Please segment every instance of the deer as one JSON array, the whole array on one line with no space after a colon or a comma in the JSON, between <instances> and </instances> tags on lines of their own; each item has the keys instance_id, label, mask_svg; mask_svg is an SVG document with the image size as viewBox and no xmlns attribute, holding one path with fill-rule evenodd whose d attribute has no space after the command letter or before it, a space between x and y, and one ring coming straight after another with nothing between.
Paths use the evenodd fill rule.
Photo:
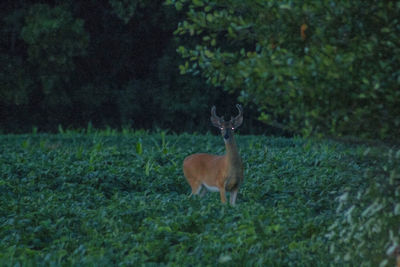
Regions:
<instances>
[{"instance_id":1,"label":"deer","mask_svg":"<svg viewBox=\"0 0 400 267\"><path fill-rule=\"evenodd\" d=\"M208 191L220 193L221 202L226 204L226 192L230 192L230 203L233 207L236 201L238 190L243 181L243 166L233 134L235 129L239 127L243 121L243 111L241 105L236 105L239 113L235 118L231 117L230 121L225 121L223 116L219 118L216 114L216 106L211 107L211 122L213 126L219 128L225 144L226 155L217 155L202 153L198 153L187 156L183 162L183 173L192 190L190 196L197 195L204 196Z\"/></svg>"}]
</instances>

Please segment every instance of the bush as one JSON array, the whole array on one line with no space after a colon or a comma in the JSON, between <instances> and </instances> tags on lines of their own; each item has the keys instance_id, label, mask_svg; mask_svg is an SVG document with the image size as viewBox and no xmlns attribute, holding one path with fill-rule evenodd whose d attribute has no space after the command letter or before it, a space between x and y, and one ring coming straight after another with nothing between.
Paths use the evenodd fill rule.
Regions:
<instances>
[{"instance_id":1,"label":"bush","mask_svg":"<svg viewBox=\"0 0 400 267\"><path fill-rule=\"evenodd\" d=\"M305 135L319 134L324 135L351 135L366 138L394 139L400 135L400 73L399 69L400 51L398 44L398 16L400 9L400 4L393 1L295 1L201 1L171 0L167 2L187 11L186 20L182 21L175 32L183 41L178 51L187 61L181 68L182 72L200 72L211 84L223 86L228 91L240 92L242 102L254 103L259 107L260 118L263 122ZM193 46L188 45L187 38L199 38L203 41Z\"/></svg>"}]
</instances>

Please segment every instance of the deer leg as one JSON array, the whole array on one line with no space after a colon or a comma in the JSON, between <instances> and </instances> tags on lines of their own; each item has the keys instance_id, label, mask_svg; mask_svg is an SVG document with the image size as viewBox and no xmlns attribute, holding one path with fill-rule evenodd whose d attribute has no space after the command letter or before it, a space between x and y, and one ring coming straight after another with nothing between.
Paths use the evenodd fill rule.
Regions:
<instances>
[{"instance_id":1,"label":"deer leg","mask_svg":"<svg viewBox=\"0 0 400 267\"><path fill-rule=\"evenodd\" d=\"M226 188L222 187L219 189L220 193L221 201L222 203L226 203L226 196L225 189Z\"/></svg>"},{"instance_id":2,"label":"deer leg","mask_svg":"<svg viewBox=\"0 0 400 267\"><path fill-rule=\"evenodd\" d=\"M200 197L202 197L206 194L208 190L203 186L201 186Z\"/></svg>"},{"instance_id":3,"label":"deer leg","mask_svg":"<svg viewBox=\"0 0 400 267\"><path fill-rule=\"evenodd\" d=\"M234 206L236 201L238 190L239 189L237 189L233 190L230 194L230 203L233 207Z\"/></svg>"},{"instance_id":4,"label":"deer leg","mask_svg":"<svg viewBox=\"0 0 400 267\"><path fill-rule=\"evenodd\" d=\"M190 184L192 189L192 191L190 195L190 196L194 195L198 195L200 192L202 188L202 187L201 183L197 183L193 184Z\"/></svg>"}]
</instances>

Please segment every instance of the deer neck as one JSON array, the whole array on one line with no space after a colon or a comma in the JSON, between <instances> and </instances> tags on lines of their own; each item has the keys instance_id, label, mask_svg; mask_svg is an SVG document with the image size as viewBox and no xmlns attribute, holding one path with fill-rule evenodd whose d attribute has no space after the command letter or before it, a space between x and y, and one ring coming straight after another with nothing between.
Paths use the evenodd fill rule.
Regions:
<instances>
[{"instance_id":1,"label":"deer neck","mask_svg":"<svg viewBox=\"0 0 400 267\"><path fill-rule=\"evenodd\" d=\"M228 140L224 140L225 142L226 151L226 155L227 159L228 167L231 171L241 167L241 159L238 150L235 140L233 136L231 136Z\"/></svg>"}]
</instances>

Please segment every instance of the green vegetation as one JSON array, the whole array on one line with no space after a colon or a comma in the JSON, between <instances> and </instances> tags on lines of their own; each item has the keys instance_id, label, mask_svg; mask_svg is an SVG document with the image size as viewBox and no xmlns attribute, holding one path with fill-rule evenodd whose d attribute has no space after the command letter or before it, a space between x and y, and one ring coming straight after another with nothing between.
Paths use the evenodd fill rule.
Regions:
<instances>
[{"instance_id":1,"label":"green vegetation","mask_svg":"<svg viewBox=\"0 0 400 267\"><path fill-rule=\"evenodd\" d=\"M179 66L183 61L176 52L177 45L173 33L182 15L174 7L163 5L164 0L146 1L141 0L65 1L45 1L39 4L32 1L23 1L3 3L0 10L0 47L0 131L7 133L28 133L34 125L42 132L57 131L57 125L61 124L65 128L83 128L91 121L96 128L105 128L109 125L115 128L129 126L139 129L169 128L180 132L189 130L200 131L208 129L208 118L203 116L214 104L221 108L230 107L237 101L235 95L229 95L206 84L201 77L184 76L179 73ZM256 115L247 120L256 120Z\"/></svg>"},{"instance_id":2,"label":"green vegetation","mask_svg":"<svg viewBox=\"0 0 400 267\"><path fill-rule=\"evenodd\" d=\"M291 139L256 136L236 136L245 166L245 182L240 190L236 207L221 205L218 194L209 194L202 198L189 198L189 188L182 174L181 165L184 157L194 152L224 153L221 137L209 135L168 135L164 132L153 133L135 132L126 129L119 133L111 129L99 132L90 127L80 133L59 129L59 134L0 135L0 266L29 265L82 265L89 266L134 265L225 266L257 265L262 266L309 266L347 263L351 266L375 266L381 262L393 265L393 259L387 255L399 241L398 223L400 218L398 199L400 192L400 153L381 146L372 147L328 141L317 141L298 138Z\"/></svg>"},{"instance_id":3,"label":"green vegetation","mask_svg":"<svg viewBox=\"0 0 400 267\"><path fill-rule=\"evenodd\" d=\"M30 1L3 2L0 11L0 157L0 265L65 265L70 266L151 265L204 266L225 265L296 266L335 265L364 266L393 265L395 251L399 251L400 191L400 151L382 143L396 141L400 135L400 66L399 23L400 3L395 1L356 1L168 0ZM238 140L245 166L245 181L235 207L221 205L218 194L209 194L203 199L188 197L190 191L181 171L182 160L188 155L197 152L224 153L221 137L186 133L209 131L210 106L216 105L221 115L237 114L234 106L238 101L244 105L245 121ZM302 139L324 137L370 140L369 144L342 143L330 140ZM132 130L137 129L169 129L180 134L152 133ZM289 139L279 137L249 136L256 133L304 137ZM87 130L70 131L86 125ZM25 135L4 135L8 133L30 133Z\"/></svg>"},{"instance_id":4,"label":"green vegetation","mask_svg":"<svg viewBox=\"0 0 400 267\"><path fill-rule=\"evenodd\" d=\"M304 136L352 136L369 139L396 140L400 134L400 46L398 41L400 5L399 1L289 0L223 0L103 0L95 1L79 0L43 1L6 1L0 10L0 98L0 131L7 133L27 133L36 125L41 132L55 131L58 124L75 129L85 127L90 120L96 128L132 126L136 129L171 129L175 132L195 131L204 132L209 129L209 120L205 115L213 104L228 113L236 102L241 102L246 110L247 122L242 130L248 134L260 133L277 134L286 133Z\"/></svg>"},{"instance_id":5,"label":"green vegetation","mask_svg":"<svg viewBox=\"0 0 400 267\"><path fill-rule=\"evenodd\" d=\"M246 0L242 1L230 0L226 1L198 0L167 0L168 3L185 12L186 18L180 22L175 34L181 38L181 43L177 50L187 61L181 65L181 72L201 73L210 83L240 95L240 101L255 104L260 112L260 119L266 123L303 135L326 135L330 136L351 135L366 138L391 139L395 140L400 134L400 47L398 43L400 3L396 1L314 1L310 0L290 1L262 1ZM189 44L186 39L198 40Z\"/></svg>"}]
</instances>

